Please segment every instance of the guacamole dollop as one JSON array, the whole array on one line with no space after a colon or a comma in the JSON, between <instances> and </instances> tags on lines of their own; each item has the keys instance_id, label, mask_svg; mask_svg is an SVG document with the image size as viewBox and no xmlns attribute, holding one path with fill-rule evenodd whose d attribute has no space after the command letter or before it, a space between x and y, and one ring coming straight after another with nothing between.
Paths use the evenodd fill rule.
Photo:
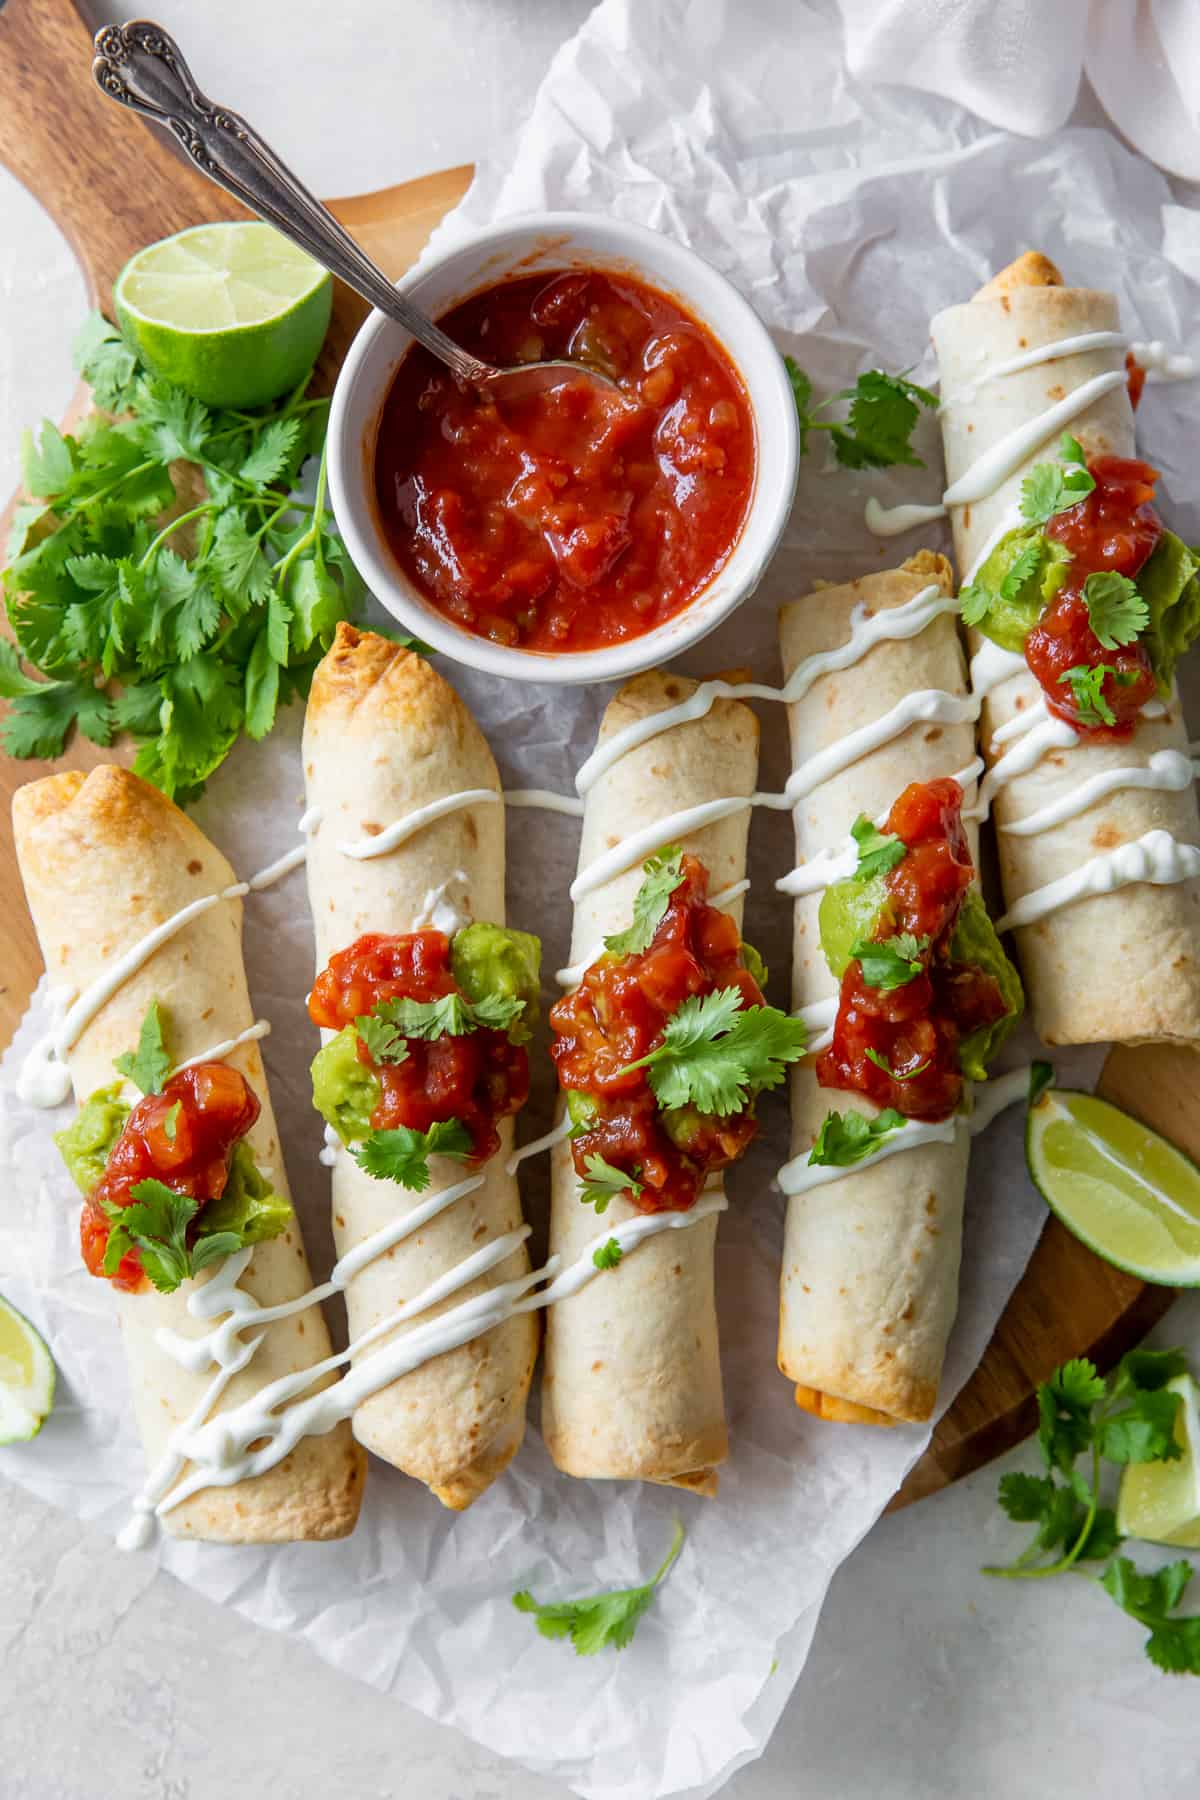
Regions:
<instances>
[{"instance_id":1,"label":"guacamole dollop","mask_svg":"<svg viewBox=\"0 0 1200 1800\"><path fill-rule=\"evenodd\" d=\"M451 968L455 980L469 1001L478 1002L487 996L522 1000L525 1006L508 1028L509 1041L519 1045L531 1040L539 1011L541 942L536 935L484 922L475 922L454 934L451 944Z\"/></svg>"},{"instance_id":2,"label":"guacamole dollop","mask_svg":"<svg viewBox=\"0 0 1200 1800\"><path fill-rule=\"evenodd\" d=\"M991 1025L980 1027L959 1043L959 1062L963 1075L972 1081L986 1080L987 1065L994 1057L1024 1011L1023 988L1017 970L1005 953L980 893L972 887L967 893L957 919L950 946L950 961L979 968L996 980L1007 1008L1006 1013Z\"/></svg>"},{"instance_id":3,"label":"guacamole dollop","mask_svg":"<svg viewBox=\"0 0 1200 1800\"><path fill-rule=\"evenodd\" d=\"M346 1026L318 1052L311 1066L313 1105L346 1145L358 1142L369 1134L371 1117L382 1096L381 1083L373 1071L359 1059L357 1052L358 1036L355 1025Z\"/></svg>"},{"instance_id":4,"label":"guacamole dollop","mask_svg":"<svg viewBox=\"0 0 1200 1800\"><path fill-rule=\"evenodd\" d=\"M55 1135L55 1141L72 1180L83 1195L88 1195L103 1177L108 1157L130 1112L130 1105L120 1098L122 1089L119 1083L97 1090L81 1105L71 1125Z\"/></svg>"},{"instance_id":5,"label":"guacamole dollop","mask_svg":"<svg viewBox=\"0 0 1200 1800\"><path fill-rule=\"evenodd\" d=\"M831 972L840 981L852 959L851 952L855 941L874 938L890 904L885 874L880 874L864 880L851 876L830 885L823 895L819 909L820 944Z\"/></svg>"}]
</instances>

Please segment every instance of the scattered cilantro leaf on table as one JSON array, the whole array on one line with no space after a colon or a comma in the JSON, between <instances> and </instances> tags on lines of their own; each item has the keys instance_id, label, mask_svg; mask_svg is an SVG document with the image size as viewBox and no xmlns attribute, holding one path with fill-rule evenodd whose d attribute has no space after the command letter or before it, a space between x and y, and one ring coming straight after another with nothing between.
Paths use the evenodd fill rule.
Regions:
<instances>
[{"instance_id":1,"label":"scattered cilantro leaf on table","mask_svg":"<svg viewBox=\"0 0 1200 1800\"><path fill-rule=\"evenodd\" d=\"M421 1192L428 1188L431 1178L428 1159L433 1153L461 1160L469 1159L473 1147L470 1133L458 1119L435 1122L424 1132L405 1126L373 1131L351 1152L360 1167L371 1176L394 1181L412 1191Z\"/></svg>"},{"instance_id":2,"label":"scattered cilantro leaf on table","mask_svg":"<svg viewBox=\"0 0 1200 1800\"><path fill-rule=\"evenodd\" d=\"M1173 1428L1181 1396L1167 1391L1167 1383L1187 1371L1187 1358L1180 1350L1129 1352L1106 1381L1088 1358L1075 1358L1061 1366L1038 1390L1038 1445L1045 1474L1011 1471L1000 1479L998 1499L1010 1520L1035 1527L1034 1535L1011 1564L986 1566L984 1574L1010 1579L1039 1580L1074 1571L1098 1583L1123 1610L1149 1630L1144 1653L1164 1672L1200 1674L1200 1616L1177 1615L1193 1571L1189 1562L1181 1559L1150 1572L1141 1572L1128 1557L1115 1554L1122 1542L1113 1508L1103 1503L1101 1466L1176 1460L1182 1453ZM1106 1566L1096 1575L1079 1565L1103 1561ZM1086 1456L1086 1473L1077 1465Z\"/></svg>"},{"instance_id":3,"label":"scattered cilantro leaf on table","mask_svg":"<svg viewBox=\"0 0 1200 1800\"><path fill-rule=\"evenodd\" d=\"M843 466L856 469L889 467L897 465L924 466L911 447L910 440L922 407L936 409L937 396L900 375L890 375L878 369L864 371L852 386L813 406L811 380L792 357L784 358L799 418L801 454L807 449L809 435L815 431L828 432L836 459ZM846 421L825 420L819 416L830 406L841 401L850 402Z\"/></svg>"},{"instance_id":4,"label":"scattered cilantro leaf on table","mask_svg":"<svg viewBox=\"0 0 1200 1800\"><path fill-rule=\"evenodd\" d=\"M724 1117L742 1110L758 1092L777 1086L784 1078L786 1066L804 1055L808 1036L803 1021L768 1006L743 1007L741 989L731 987L687 999L666 1022L660 1043L644 1057L626 1066L628 1070L647 1068L647 1079L661 1108L694 1106L701 1112Z\"/></svg>"},{"instance_id":5,"label":"scattered cilantro leaf on table","mask_svg":"<svg viewBox=\"0 0 1200 1800\"><path fill-rule=\"evenodd\" d=\"M605 938L605 949L617 955L638 954L646 950L665 914L671 896L683 880L681 867L683 852L679 846L668 846L643 863L644 879L634 899L632 922L628 928Z\"/></svg>"},{"instance_id":6,"label":"scattered cilantro leaf on table","mask_svg":"<svg viewBox=\"0 0 1200 1800\"><path fill-rule=\"evenodd\" d=\"M93 313L76 339L76 359L100 411L66 437L48 422L22 440L23 480L35 503L16 509L4 578L5 606L17 646L0 650L0 697L12 702L2 728L3 748L16 757L55 758L76 728L101 746L128 730L138 743L136 771L184 803L195 797L242 733L260 739L273 727L278 707L303 694L339 620L352 616L362 589L327 510L323 447L329 402L297 392L252 412L212 411L170 383L149 376L113 325ZM313 503L290 496L303 462L312 454L322 457Z\"/></svg>"},{"instance_id":7,"label":"scattered cilantro leaf on table","mask_svg":"<svg viewBox=\"0 0 1200 1800\"><path fill-rule=\"evenodd\" d=\"M632 1640L639 1623L649 1609L657 1589L668 1573L683 1546L685 1535L682 1524L677 1523L669 1552L652 1578L643 1585L564 1602L539 1603L528 1590L520 1590L512 1596L516 1610L533 1615L539 1633L549 1639L569 1639L578 1655L592 1655L607 1647L623 1650Z\"/></svg>"}]
</instances>

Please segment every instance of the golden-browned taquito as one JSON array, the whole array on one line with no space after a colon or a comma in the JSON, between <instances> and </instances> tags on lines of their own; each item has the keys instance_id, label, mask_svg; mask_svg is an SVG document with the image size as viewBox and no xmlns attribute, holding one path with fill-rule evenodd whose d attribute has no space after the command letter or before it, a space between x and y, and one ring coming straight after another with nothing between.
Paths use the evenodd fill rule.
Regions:
<instances>
[{"instance_id":1,"label":"golden-browned taquito","mask_svg":"<svg viewBox=\"0 0 1200 1800\"><path fill-rule=\"evenodd\" d=\"M887 1424L928 1419L934 1408L947 1339L956 1312L968 1144L967 1132L960 1128L950 1142L919 1143L879 1162L863 1161L838 1180L788 1197L781 1282L778 1366L796 1385L797 1404L824 1418ZM937 689L962 699L966 694L966 671L953 612L941 611L915 636L876 642L848 667L823 674L788 709L793 765L797 766L884 714L916 690ZM968 720L943 724L920 719L801 797L793 811L798 866L843 844L856 817L884 815L907 784L959 774L974 756L974 725ZM856 608L876 614L911 603L924 591L951 593L949 564L925 552L900 567L845 585L825 588L782 610L780 628L785 683L804 659L849 643ZM821 1088L810 1057L791 1071L792 1155L806 1159L830 1110L876 1115L879 1109L864 1095ZM799 894L794 915L793 1004L796 1011L837 998L838 986L821 949L818 915L822 891Z\"/></svg>"},{"instance_id":2,"label":"golden-browned taquito","mask_svg":"<svg viewBox=\"0 0 1200 1800\"><path fill-rule=\"evenodd\" d=\"M1116 298L1107 292L1067 287L1047 258L1031 252L1000 273L969 302L942 311L931 324L941 377L941 420L948 480L956 483L1013 432L1042 418L1049 422L980 496L949 506L960 579L965 584L1005 531L1022 523L1019 505L1022 484L1032 465L1054 459L1065 427L1089 455L1135 456L1134 417L1127 388ZM1036 1027L1047 1044L1200 1039L1200 881L1171 881L1159 886L1143 882L1077 899L1016 930L1017 944ZM1009 910L1026 895L1075 872L1090 859L1162 830L1183 844L1200 844L1200 815L1183 759L1188 743L1178 693L1173 687L1161 717L1139 717L1133 735L1123 740L1092 737L1051 745L1034 764L999 787L992 805L1004 894ZM1040 684L1026 668L993 687L983 707L982 748L990 766L1026 753L1018 717L1041 705ZM1172 751L1186 786L1112 785L1081 810L1027 836L1014 829L1036 812L1070 803L1083 786L1131 768L1140 771ZM989 377L989 370L1066 340L1062 356ZM1072 400L1085 387L1091 396L1077 411Z\"/></svg>"},{"instance_id":3,"label":"golden-browned taquito","mask_svg":"<svg viewBox=\"0 0 1200 1800\"><path fill-rule=\"evenodd\" d=\"M124 768L103 765L86 776L70 771L22 787L13 798L14 831L21 872L48 974L54 984L83 992L152 931L198 900L221 893L237 879L228 863L192 822L158 791ZM171 1058L181 1064L248 1030L254 1023L241 953L241 900L229 897L190 918L114 990L68 1051L69 1072L79 1102L118 1079L113 1059L135 1048L147 1009L159 1002ZM354 1528L366 1461L344 1424L324 1436L304 1438L276 1468L231 1486L204 1488L163 1514L163 1525L172 1535L235 1543L336 1538ZM172 1292L113 1290L141 1435L149 1467L159 1464L173 1430L190 1417L212 1380L212 1370L185 1370L155 1339L161 1329L194 1338L212 1327L188 1312L188 1295L211 1275L206 1272ZM217 1414L237 1406L274 1379L309 1368L330 1355L330 1340L319 1308L311 1307L268 1325L251 1363L231 1380L217 1404ZM282 1234L258 1245L239 1285L265 1308L301 1297L312 1285L298 1223L293 1219ZM248 1040L222 1058L243 1075L262 1107L246 1137L258 1167L277 1194L287 1197L287 1178L258 1044Z\"/></svg>"},{"instance_id":4,"label":"golden-browned taquito","mask_svg":"<svg viewBox=\"0 0 1200 1800\"><path fill-rule=\"evenodd\" d=\"M319 968L365 933L404 934L429 925L452 931L475 920L502 925L505 917L504 808L492 753L463 701L421 656L344 624L313 678L302 747L309 804L319 811L310 842L308 873ZM524 1437L526 1398L537 1348L537 1319L525 1313L413 1370L366 1400L353 1416L354 1433L369 1449L427 1484L446 1506L460 1510L470 1505L507 1466ZM522 1225L517 1179L504 1168L514 1140L512 1120L500 1122L501 1147L480 1170L484 1182L353 1276L345 1294L352 1340L488 1243ZM341 1256L434 1194L464 1180L463 1164L435 1156L430 1189L419 1195L365 1173L343 1148L337 1152L332 1174L334 1236ZM377 835L418 810L472 789L495 794L432 819L383 855L360 861L338 847ZM400 1332L529 1270L524 1247ZM365 1355L396 1341L386 1334Z\"/></svg>"},{"instance_id":5,"label":"golden-browned taquito","mask_svg":"<svg viewBox=\"0 0 1200 1800\"><path fill-rule=\"evenodd\" d=\"M714 1293L715 1215L648 1239L615 1268L548 1311L543 1386L543 1434L556 1465L580 1477L644 1479L713 1494L727 1445ZM701 803L753 794L758 760L758 721L743 703L720 699L704 717L677 724L628 750L598 778L586 795L579 863L580 872L623 841ZM582 1200L569 1142L560 1142L553 1155L551 1247L568 1267L607 1224L620 1224L637 1213L626 1194L616 1196L602 1220ZM624 870L581 894L574 908L571 963L587 965L602 951L604 937L627 927L642 878L643 849ZM668 827L658 846L674 842L706 864L712 897L743 880L750 813L749 805L693 830ZM694 691L695 682L655 671L630 680L609 704L600 727L600 746L626 727L678 705ZM727 908L740 923L740 896Z\"/></svg>"}]
</instances>

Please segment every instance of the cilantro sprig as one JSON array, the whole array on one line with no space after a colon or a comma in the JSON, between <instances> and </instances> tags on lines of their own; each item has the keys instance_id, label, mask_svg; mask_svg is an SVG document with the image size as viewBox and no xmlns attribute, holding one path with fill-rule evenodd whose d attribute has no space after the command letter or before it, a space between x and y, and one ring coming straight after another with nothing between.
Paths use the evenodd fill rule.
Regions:
<instances>
[{"instance_id":1,"label":"cilantro sprig","mask_svg":"<svg viewBox=\"0 0 1200 1800\"><path fill-rule=\"evenodd\" d=\"M355 1028L375 1062L397 1064L408 1059L407 1039L433 1040L443 1036L465 1036L482 1028L506 1030L525 1009L524 999L489 993L475 1003L455 991L428 1002L401 996L380 1002L370 1015L356 1017Z\"/></svg>"},{"instance_id":2,"label":"cilantro sprig","mask_svg":"<svg viewBox=\"0 0 1200 1800\"><path fill-rule=\"evenodd\" d=\"M852 386L813 406L811 380L792 357L784 358L799 418L801 454L806 450L812 432L828 432L837 463L853 469L890 467L896 465L925 466L912 449L910 440L922 408L937 409L937 396L900 375L890 375L876 368L860 374ZM848 417L842 422L819 417L829 406L848 400Z\"/></svg>"},{"instance_id":3,"label":"cilantro sprig","mask_svg":"<svg viewBox=\"0 0 1200 1800\"><path fill-rule=\"evenodd\" d=\"M683 852L679 846L667 846L643 864L644 879L634 899L632 922L627 929L604 938L605 948L616 955L640 954L648 948L666 912L670 898L683 879L681 867Z\"/></svg>"},{"instance_id":4,"label":"cilantro sprig","mask_svg":"<svg viewBox=\"0 0 1200 1800\"><path fill-rule=\"evenodd\" d=\"M594 1206L597 1215L603 1214L613 1199L627 1190L634 1201L643 1191L639 1168L636 1164L632 1172L626 1172L609 1163L596 1152L585 1156L586 1175L583 1180L580 1195L582 1203Z\"/></svg>"},{"instance_id":5,"label":"cilantro sprig","mask_svg":"<svg viewBox=\"0 0 1200 1800\"><path fill-rule=\"evenodd\" d=\"M783 1081L787 1065L798 1060L805 1052L807 1033L803 1021L768 1006L743 1007L741 990L732 986L686 1000L666 1022L660 1043L644 1057L626 1066L622 1073L642 1068L661 1108L694 1106L702 1113L724 1117L741 1111L758 1092L776 1087Z\"/></svg>"},{"instance_id":6,"label":"cilantro sprig","mask_svg":"<svg viewBox=\"0 0 1200 1800\"><path fill-rule=\"evenodd\" d=\"M615 1237L611 1237L593 1252L593 1264L599 1270L609 1270L618 1266L623 1256L623 1247Z\"/></svg>"},{"instance_id":7,"label":"cilantro sprig","mask_svg":"<svg viewBox=\"0 0 1200 1800\"><path fill-rule=\"evenodd\" d=\"M885 1055L872 1047L866 1050L866 1058L897 1082L905 1082L911 1080L930 1067L930 1059L926 1059L907 1071L901 1072L895 1071Z\"/></svg>"},{"instance_id":8,"label":"cilantro sprig","mask_svg":"<svg viewBox=\"0 0 1200 1800\"><path fill-rule=\"evenodd\" d=\"M882 940L858 940L852 945L851 956L860 962L864 982L869 986L886 991L894 990L909 983L923 971L922 957L929 948L929 937L918 938L910 933L899 933Z\"/></svg>"},{"instance_id":9,"label":"cilantro sprig","mask_svg":"<svg viewBox=\"0 0 1200 1800\"><path fill-rule=\"evenodd\" d=\"M851 835L858 849L858 860L854 873L856 879L865 881L890 871L907 855L908 847L899 836L882 833L866 815L859 815L851 827Z\"/></svg>"},{"instance_id":10,"label":"cilantro sprig","mask_svg":"<svg viewBox=\"0 0 1200 1800\"><path fill-rule=\"evenodd\" d=\"M1119 679L1119 673L1113 666L1101 663L1097 665L1078 664L1059 675L1059 682L1069 684L1080 723L1093 726L1116 724L1115 715L1103 691L1105 678L1111 676Z\"/></svg>"},{"instance_id":11,"label":"cilantro sprig","mask_svg":"<svg viewBox=\"0 0 1200 1800\"><path fill-rule=\"evenodd\" d=\"M175 1192L157 1179L142 1180L131 1188L132 1203L124 1207L109 1203L104 1204L110 1227L103 1260L105 1275L116 1275L121 1260L135 1249L139 1252L142 1269L155 1288L164 1293L174 1292L182 1282L242 1247L242 1239L236 1231L218 1231L199 1237L189 1250L186 1231L199 1209L199 1201Z\"/></svg>"},{"instance_id":12,"label":"cilantro sprig","mask_svg":"<svg viewBox=\"0 0 1200 1800\"><path fill-rule=\"evenodd\" d=\"M1191 1578L1192 1566L1182 1558L1151 1572L1140 1572L1128 1557L1116 1554L1122 1541L1113 1507L1104 1503L1102 1466L1175 1460L1182 1454L1173 1429L1181 1396L1167 1391L1167 1382L1188 1371L1186 1357L1178 1350L1129 1352L1106 1381L1088 1358L1067 1361L1038 1390L1038 1443L1044 1474L1013 1471L1000 1478L999 1501L1010 1520L1035 1526L1033 1538L1011 1564L986 1566L983 1573L1007 1579L1040 1580L1071 1572L1088 1576L1150 1633L1143 1646L1150 1661L1165 1672L1200 1674L1200 1616L1180 1616L1177 1611ZM1097 1575L1079 1565L1099 1563L1106 1565Z\"/></svg>"},{"instance_id":13,"label":"cilantro sprig","mask_svg":"<svg viewBox=\"0 0 1200 1800\"><path fill-rule=\"evenodd\" d=\"M157 999L151 1001L142 1022L137 1047L133 1052L126 1052L114 1058L114 1067L126 1077L146 1096L161 1093L172 1067L171 1059L166 1049L163 1024Z\"/></svg>"},{"instance_id":14,"label":"cilantro sprig","mask_svg":"<svg viewBox=\"0 0 1200 1800\"><path fill-rule=\"evenodd\" d=\"M1096 483L1086 466L1086 456L1078 440L1064 432L1059 445L1060 462L1036 464L1021 484L1020 512L1029 523L1044 524L1059 513L1077 504L1095 489Z\"/></svg>"},{"instance_id":15,"label":"cilantro sprig","mask_svg":"<svg viewBox=\"0 0 1200 1800\"><path fill-rule=\"evenodd\" d=\"M671 1546L663 1562L650 1580L642 1585L565 1602L539 1603L529 1590L521 1589L512 1596L517 1611L533 1615L539 1633L549 1639L569 1639L578 1655L593 1655L607 1647L620 1650L632 1641L638 1625L648 1610L658 1589L680 1553L685 1537L683 1525L677 1521Z\"/></svg>"},{"instance_id":16,"label":"cilantro sprig","mask_svg":"<svg viewBox=\"0 0 1200 1800\"><path fill-rule=\"evenodd\" d=\"M1149 623L1149 607L1132 580L1112 570L1095 571L1087 577L1083 591L1091 629L1103 648L1110 650L1134 642Z\"/></svg>"},{"instance_id":17,"label":"cilantro sprig","mask_svg":"<svg viewBox=\"0 0 1200 1800\"><path fill-rule=\"evenodd\" d=\"M78 336L75 359L102 410L68 436L46 421L23 445L23 481L33 500L15 513L4 580L5 603L18 650L0 652L0 696L12 702L3 727L3 745L14 757L57 757L74 728L101 746L128 730L139 744L135 769L174 798L193 799L242 733L257 739L270 732L279 706L302 694L339 621L353 612L362 588L327 512L323 449L329 401L307 397L305 388L254 412L214 411L144 369L114 327L94 313ZM323 457L312 504L290 497L302 463L311 455Z\"/></svg>"},{"instance_id":18,"label":"cilantro sprig","mask_svg":"<svg viewBox=\"0 0 1200 1800\"><path fill-rule=\"evenodd\" d=\"M404 1126L371 1131L361 1144L352 1149L352 1154L364 1172L378 1179L390 1180L411 1191L423 1193L430 1185L429 1155L436 1154L460 1160L469 1159L473 1149L471 1134L460 1121L454 1118L444 1121L436 1121L424 1132Z\"/></svg>"},{"instance_id":19,"label":"cilantro sprig","mask_svg":"<svg viewBox=\"0 0 1200 1800\"><path fill-rule=\"evenodd\" d=\"M851 1107L844 1115L834 1110L826 1115L808 1158L809 1166L850 1167L874 1154L884 1142L905 1125L905 1117L895 1109L887 1108L871 1119Z\"/></svg>"}]
</instances>

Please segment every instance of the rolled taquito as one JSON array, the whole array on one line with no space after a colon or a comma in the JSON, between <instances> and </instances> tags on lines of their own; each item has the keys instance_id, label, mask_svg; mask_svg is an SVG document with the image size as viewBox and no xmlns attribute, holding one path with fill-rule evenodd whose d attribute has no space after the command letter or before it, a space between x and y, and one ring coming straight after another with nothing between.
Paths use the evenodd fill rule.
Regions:
<instances>
[{"instance_id":1,"label":"rolled taquito","mask_svg":"<svg viewBox=\"0 0 1200 1800\"><path fill-rule=\"evenodd\" d=\"M650 1237L599 1280L549 1309L542 1388L542 1433L557 1467L581 1478L644 1479L713 1495L727 1446L714 1289L715 1215L687 1228ZM633 834L707 801L753 794L758 760L758 721L747 705L721 698L704 717L677 724L627 751L597 779L586 795L579 860L581 871ZM583 894L574 907L571 962L586 964L602 951L604 937L627 927L642 875L643 850L626 869ZM744 879L750 810L749 806L693 831L671 830L669 838L706 864L712 896ZM582 1203L569 1142L559 1142L553 1152L551 1248L569 1267L600 1229L593 1208ZM599 745L630 725L680 704L697 686L683 677L653 671L628 681L609 704L600 726ZM600 1224L618 1224L637 1214L623 1193L614 1199ZM740 923L740 896L728 908Z\"/></svg>"},{"instance_id":2,"label":"rolled taquito","mask_svg":"<svg viewBox=\"0 0 1200 1800\"><path fill-rule=\"evenodd\" d=\"M1064 286L1058 270L1045 257L1030 252L997 276L968 303L945 309L931 323L941 378L941 419L947 474L953 484L1013 430L1044 417L1050 421L1045 432L982 497L949 507L960 580L965 583L999 535L1020 523L1020 488L1032 465L1054 457L1065 426L1089 455L1134 456L1134 416L1125 382L1123 342L1070 349L1061 356L988 379L988 369L1065 339L1119 331L1118 303L1110 293ZM1138 884L1076 900L1016 931L1017 946L1037 1031L1048 1044L1120 1041L1194 1040L1200 1037L1200 883ZM1095 855L1135 842L1150 830L1164 830L1181 843L1200 844L1200 816L1194 790L1125 786L1103 794L1076 815L1026 836L1010 830L1034 813L1070 799L1085 784L1121 769L1145 769L1157 752L1186 752L1187 734L1177 690L1172 688L1162 717L1140 719L1126 740L1087 738L1047 751L1035 765L998 788L993 805L1001 878L1007 906L1073 872ZM1040 685L1027 669L995 686L982 708L982 749L990 766L1020 749L1002 730L1041 699ZM1092 383L1104 387L1083 408L1055 421L1050 412Z\"/></svg>"},{"instance_id":3,"label":"rolled taquito","mask_svg":"<svg viewBox=\"0 0 1200 1800\"><path fill-rule=\"evenodd\" d=\"M490 749L463 701L421 656L344 624L313 679L304 727L303 756L308 803L317 809L307 866L319 968L364 933L407 934L420 924L447 928L475 921L505 923L505 835L499 776ZM460 1511L487 1489L514 1456L524 1434L526 1399L537 1348L537 1321L526 1313L406 1374L365 1401L352 1418L355 1435L367 1448L428 1485L445 1505ZM474 1252L522 1224L518 1182L504 1167L514 1139L512 1119L500 1122L501 1147L482 1168L483 1184L356 1273L345 1292L351 1338L357 1338ZM338 1150L332 1173L333 1224L340 1256L433 1194L463 1180L463 1165L434 1157L430 1189L419 1195L365 1173L345 1150ZM374 835L420 808L473 788L498 796L437 816L384 855L363 861L347 857L338 846ZM523 1248L400 1332L529 1270ZM395 1341L390 1333L371 1346L366 1356Z\"/></svg>"},{"instance_id":4,"label":"rolled taquito","mask_svg":"<svg viewBox=\"0 0 1200 1800\"><path fill-rule=\"evenodd\" d=\"M17 858L48 974L55 985L83 992L147 934L196 900L223 891L237 879L225 858L163 794L124 768L103 765L87 775L70 771L24 786L13 798ZM228 898L191 918L119 985L70 1048L67 1062L78 1101L115 1082L114 1058L134 1049L150 1002L159 1002L171 1057L177 1065L239 1035L254 1024L241 948L242 903ZM366 1461L346 1425L324 1436L304 1438L277 1466L250 1480L202 1489L162 1515L170 1534L235 1544L337 1538L353 1529L359 1509ZM212 1271L168 1294L147 1287L134 1293L113 1288L137 1419L149 1469L162 1460L172 1431L191 1416L212 1380L212 1369L186 1370L156 1340L161 1329L189 1338L211 1328L188 1311L188 1296ZM214 1411L232 1410L273 1380L311 1367L330 1355L330 1339L318 1306L270 1323L251 1362L229 1382ZM294 1217L282 1234L258 1245L239 1285L265 1308L296 1299L312 1286L299 1226ZM274 1191L287 1198L287 1177L258 1043L249 1040L222 1058L241 1072L262 1106L246 1140ZM195 1472L185 1463L180 1480Z\"/></svg>"},{"instance_id":5,"label":"rolled taquito","mask_svg":"<svg viewBox=\"0 0 1200 1800\"><path fill-rule=\"evenodd\" d=\"M823 1418L885 1424L928 1418L934 1408L945 1349L957 1305L968 1140L961 1129L951 1141L918 1144L874 1165L869 1159L847 1170L842 1179L788 1197L782 1267L778 1365L796 1385L797 1404ZM959 698L966 694L966 672L954 615L941 612L915 637L877 642L849 667L822 675L787 709L794 766L886 713L913 690L940 689ZM885 814L906 784L959 773L973 761L974 731L970 720L948 725L919 721L833 775L797 802L794 814L797 865L843 844L856 817ZM950 565L925 551L897 569L819 591L781 611L780 632L785 682L804 659L847 643L856 607L872 614L902 606L930 585L951 592ZM822 952L818 921L821 891L798 895L794 913L793 1004L796 1010L837 998L838 986ZM872 1118L879 1110L863 1095L822 1088L810 1059L793 1067L791 1079L792 1155L807 1158L828 1112L850 1107Z\"/></svg>"}]
</instances>

